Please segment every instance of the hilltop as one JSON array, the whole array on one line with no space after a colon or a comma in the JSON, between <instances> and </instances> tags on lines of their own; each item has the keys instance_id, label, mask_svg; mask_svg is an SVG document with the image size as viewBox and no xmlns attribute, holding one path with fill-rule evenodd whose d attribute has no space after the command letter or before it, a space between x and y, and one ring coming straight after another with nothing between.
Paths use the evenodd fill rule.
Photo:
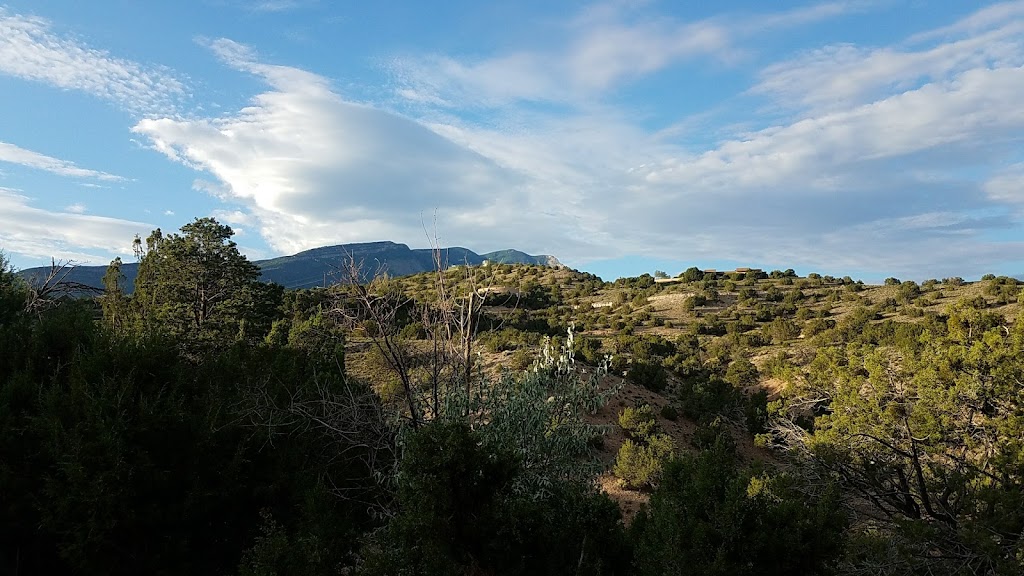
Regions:
<instances>
[{"instance_id":1,"label":"hilltop","mask_svg":"<svg viewBox=\"0 0 1024 576\"><path fill-rule=\"evenodd\" d=\"M352 243L314 248L291 255L253 262L261 268L263 281L275 282L291 289L330 285L345 279L344 272L350 259L362 264L363 271L371 275L384 270L391 276L404 276L435 270L435 251L431 249L412 249L405 244L386 241L363 243ZM512 248L480 254L463 247L439 248L438 253L444 268L462 265L478 266L486 262L513 264L534 264L559 268L562 264L552 255L530 255ZM64 280L96 288L102 288L102 282L107 266L76 266ZM19 275L31 282L45 279L50 267L37 267L19 271ZM123 264L121 269L126 278L127 292L132 292L139 264L132 262Z\"/></svg>"}]
</instances>

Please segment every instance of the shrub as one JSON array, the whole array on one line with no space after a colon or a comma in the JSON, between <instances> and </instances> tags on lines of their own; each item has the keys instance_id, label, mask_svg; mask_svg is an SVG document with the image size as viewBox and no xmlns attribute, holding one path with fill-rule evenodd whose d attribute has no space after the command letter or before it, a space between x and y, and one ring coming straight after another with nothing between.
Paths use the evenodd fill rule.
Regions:
<instances>
[{"instance_id":1,"label":"shrub","mask_svg":"<svg viewBox=\"0 0 1024 576\"><path fill-rule=\"evenodd\" d=\"M621 479L624 486L630 489L648 489L656 487L659 482L664 462L671 457L674 451L674 443L671 437L666 434L655 434L647 439L646 443L637 443L627 439L619 449L613 471L614 475Z\"/></svg>"},{"instance_id":2,"label":"shrub","mask_svg":"<svg viewBox=\"0 0 1024 576\"><path fill-rule=\"evenodd\" d=\"M657 432L658 426L652 407L646 404L637 408L628 407L621 412L618 419L619 424L628 437L642 441L656 432Z\"/></svg>"},{"instance_id":3,"label":"shrub","mask_svg":"<svg viewBox=\"0 0 1024 576\"><path fill-rule=\"evenodd\" d=\"M667 377L662 367L658 364L654 362L645 362L641 361L632 363L626 375L627 379L644 387L655 392L660 392L664 390L667 382Z\"/></svg>"},{"instance_id":4,"label":"shrub","mask_svg":"<svg viewBox=\"0 0 1024 576\"><path fill-rule=\"evenodd\" d=\"M745 358L741 358L732 362L729 366L726 373L725 380L737 387L745 387L757 384L759 377L759 372L756 366Z\"/></svg>"},{"instance_id":5,"label":"shrub","mask_svg":"<svg viewBox=\"0 0 1024 576\"><path fill-rule=\"evenodd\" d=\"M660 411L660 415L664 418L668 420L673 421L677 420L679 415L677 410L670 404L666 404L666 405L662 407Z\"/></svg>"},{"instance_id":6,"label":"shrub","mask_svg":"<svg viewBox=\"0 0 1024 576\"><path fill-rule=\"evenodd\" d=\"M836 490L829 486L798 486L788 477L758 475L741 467L736 456L725 446L716 445L708 451L675 459L665 465L661 481L652 496L649 506L638 515L631 528L636 548L634 574L648 576L668 574L747 575L771 576L797 574L832 574L842 554L843 534L847 524Z\"/></svg>"},{"instance_id":7,"label":"shrub","mask_svg":"<svg viewBox=\"0 0 1024 576\"><path fill-rule=\"evenodd\" d=\"M684 379L678 390L677 400L683 414L692 419L707 415L725 413L731 410L738 403L738 391L730 384L716 377L710 377L703 375Z\"/></svg>"}]
</instances>

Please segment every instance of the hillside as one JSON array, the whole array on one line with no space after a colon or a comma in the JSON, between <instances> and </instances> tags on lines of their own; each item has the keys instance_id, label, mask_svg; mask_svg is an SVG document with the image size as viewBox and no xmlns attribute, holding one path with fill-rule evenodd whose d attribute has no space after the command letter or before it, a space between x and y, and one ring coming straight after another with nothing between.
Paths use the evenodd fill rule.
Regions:
<instances>
[{"instance_id":1,"label":"hillside","mask_svg":"<svg viewBox=\"0 0 1024 576\"><path fill-rule=\"evenodd\" d=\"M263 280L280 284L287 288L306 288L328 285L344 280L344 269L351 258L362 264L363 272L372 275L383 270L392 276L403 276L435 270L434 251L430 249L410 249L407 245L386 241L381 242L355 243L315 248L294 254L255 262L261 269ZM514 264L537 264L547 266L562 266L555 257L546 255L534 256L512 249L480 254L460 246L440 249L441 261L445 267L464 265L479 265L486 261ZM78 266L67 276L66 280L101 289L106 266ZM46 277L49 267L37 267L19 271L19 275L31 282L37 282ZM132 291L138 268L138 263L130 262L122 265L122 271L126 278L128 294Z\"/></svg>"},{"instance_id":2,"label":"hillside","mask_svg":"<svg viewBox=\"0 0 1024 576\"><path fill-rule=\"evenodd\" d=\"M220 574L271 566L279 573L337 573L340 565L374 576L399 573L428 550L437 563L419 573L504 574L499 567L516 565L509 574L686 574L673 567L692 566L695 574L1020 574L1024 566L1024 396L1024 293L1017 279L988 275L974 283L952 278L870 285L847 278L785 272L689 270L672 280L645 275L610 282L569 268L497 262L472 266L469 251L450 249L445 271L377 276L364 284L336 283L325 289L269 290L253 278L236 280L220 302L193 287L211 268L203 262L156 260L152 296L37 300L31 290L0 275L1 382L10 407L0 415L0 447L14 465L0 483L11 494L7 537L35 553L32 566L45 565L59 547L80 538L83 552L58 562L100 568L126 543L137 549L165 541L169 519L184 537L134 562L142 574L200 556ZM400 272L412 270L424 253L386 242L359 246L364 271L385 259ZM320 266L338 252L322 248L269 262L270 273Z\"/></svg>"},{"instance_id":3,"label":"hillside","mask_svg":"<svg viewBox=\"0 0 1024 576\"><path fill-rule=\"evenodd\" d=\"M658 416L658 425L682 451L701 446L693 431L716 415L725 417L743 460L779 464L771 444L783 441L764 423L751 425L745 413L767 410L765 402L800 405L818 378L823 350L863 344L880 351L912 345L923 333L946 334L953 315L961 308L983 310L988 325L1012 326L1021 312L1021 288L1017 279L987 276L984 281L969 283L959 279L931 280L920 284L892 279L884 285L868 285L851 280L813 274L803 278L780 274L714 273L692 281L655 282L649 275L606 283L591 275L565 269L546 269L533 266L494 266L471 273L449 271L448 280L488 294L478 340L484 362L493 371L527 368L541 353L543 338L550 337L558 346L572 326L577 361L593 366L610 356L610 377L624 388L591 422L611 428L599 454L606 467L600 483L620 503L628 520L648 498L647 490L625 490L610 471L625 438L618 426L618 415L627 407L650 405ZM427 274L400 278L404 293L424 302L433 298L435 275ZM373 382L385 371L380 364L364 364L358 332L351 340L350 368ZM708 389L708 382L719 382L717 390Z\"/></svg>"}]
</instances>

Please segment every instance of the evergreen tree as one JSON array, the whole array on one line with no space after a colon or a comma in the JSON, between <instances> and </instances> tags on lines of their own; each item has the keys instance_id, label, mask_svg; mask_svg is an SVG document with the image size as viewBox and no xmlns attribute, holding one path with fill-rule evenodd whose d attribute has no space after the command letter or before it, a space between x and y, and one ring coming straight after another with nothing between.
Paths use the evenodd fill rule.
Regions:
<instances>
[{"instance_id":1,"label":"evergreen tree","mask_svg":"<svg viewBox=\"0 0 1024 576\"><path fill-rule=\"evenodd\" d=\"M223 343L241 338L252 341L263 336L269 329L282 298L282 288L260 282L260 269L239 253L236 243L231 240L233 230L211 218L198 218L181 228L181 234L164 235L157 228L146 241L147 249L142 251L133 299L134 309L144 326L160 329L173 336L195 343Z\"/></svg>"}]
</instances>

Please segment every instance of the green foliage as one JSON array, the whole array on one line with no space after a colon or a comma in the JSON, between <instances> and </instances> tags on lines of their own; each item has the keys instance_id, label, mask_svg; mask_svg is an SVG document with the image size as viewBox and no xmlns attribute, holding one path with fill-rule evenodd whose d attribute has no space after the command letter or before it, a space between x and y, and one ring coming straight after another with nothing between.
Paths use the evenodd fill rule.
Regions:
<instances>
[{"instance_id":1,"label":"green foliage","mask_svg":"<svg viewBox=\"0 0 1024 576\"><path fill-rule=\"evenodd\" d=\"M932 573L1017 573L1023 568L1021 535L1024 525L1021 444L1024 416L1018 386L1024 371L1020 347L1024 340L1019 332L992 326L996 320L964 300L950 309L948 337L934 331L919 335L916 344L895 350L858 345L819 354L817 382L830 399L827 412L815 419L811 446L819 461L843 479L844 484L868 496L880 513L897 520L887 526L902 571L921 569L927 563Z\"/></svg>"},{"instance_id":2,"label":"green foliage","mask_svg":"<svg viewBox=\"0 0 1024 576\"><path fill-rule=\"evenodd\" d=\"M506 372L494 380L484 378L468 389L464 385L443 391L439 409L439 420L451 422L470 422L475 433L489 450L500 451L509 446L520 470L513 480L514 492L536 498L544 498L558 481L585 482L591 478L598 464L592 457L592 437L605 433L605 427L587 423L586 417L601 408L619 389L600 386L601 369L584 377L574 370L571 348L566 347L557 355L549 348L545 348L545 356L534 370L521 373Z\"/></svg>"},{"instance_id":3,"label":"green foliage","mask_svg":"<svg viewBox=\"0 0 1024 576\"><path fill-rule=\"evenodd\" d=\"M202 347L227 343L240 339L251 342L260 341L269 330L281 302L282 288L259 281L259 269L238 252L237 245L230 239L233 234L231 228L211 218L203 218L181 227L181 233L164 236L158 228L146 240L147 247L140 261L132 302L133 308L139 320L146 329L158 329L177 339ZM117 260L111 273L116 278Z\"/></svg>"},{"instance_id":4,"label":"green foliage","mask_svg":"<svg viewBox=\"0 0 1024 576\"><path fill-rule=\"evenodd\" d=\"M817 487L814 496L805 496L785 477L756 474L740 468L728 443L718 442L696 455L684 455L665 464L661 482L652 495L649 506L638 515L630 529L635 545L634 573L640 575L695 574L714 576L754 575L827 574L837 565L842 549L842 531L846 524L834 489Z\"/></svg>"},{"instance_id":5,"label":"green foliage","mask_svg":"<svg viewBox=\"0 0 1024 576\"><path fill-rule=\"evenodd\" d=\"M752 434L756 435L764 432L767 426L769 417L768 410L768 396L766 391L762 389L755 392L746 399L745 406L745 417L747 430Z\"/></svg>"},{"instance_id":6,"label":"green foliage","mask_svg":"<svg viewBox=\"0 0 1024 576\"><path fill-rule=\"evenodd\" d=\"M400 511L364 550L366 561L361 573L371 575L435 575L477 573L508 575L581 573L586 574L624 574L629 556L618 509L608 498L581 484L559 482L552 485L548 495L538 502L515 491L515 477L521 473L521 462L513 455L493 447L464 424L436 422L411 435L406 445L398 491Z\"/></svg>"},{"instance_id":7,"label":"green foliage","mask_svg":"<svg viewBox=\"0 0 1024 576\"><path fill-rule=\"evenodd\" d=\"M661 416L667 420L674 421L678 419L679 415L677 410L670 404L666 404L661 408L659 412Z\"/></svg>"},{"instance_id":8,"label":"green foliage","mask_svg":"<svg viewBox=\"0 0 1024 576\"><path fill-rule=\"evenodd\" d=\"M617 454L613 470L614 475L621 480L626 488L637 490L648 489L656 487L660 481L663 464L674 452L674 442L670 436L661 433L648 436L642 440L635 441L630 439L625 440Z\"/></svg>"},{"instance_id":9,"label":"green foliage","mask_svg":"<svg viewBox=\"0 0 1024 576\"><path fill-rule=\"evenodd\" d=\"M575 349L574 351L579 358L586 363L592 366L599 366L604 360L604 356L602 353L602 344L600 339L588 337L585 337L576 339L574 345Z\"/></svg>"},{"instance_id":10,"label":"green foliage","mask_svg":"<svg viewBox=\"0 0 1024 576\"><path fill-rule=\"evenodd\" d=\"M657 421L652 406L645 404L637 408L627 407L619 414L618 420L619 424L628 437L635 439L642 440L655 433L658 429Z\"/></svg>"},{"instance_id":11,"label":"green foliage","mask_svg":"<svg viewBox=\"0 0 1024 576\"><path fill-rule=\"evenodd\" d=\"M630 364L626 374L627 379L655 392L661 392L665 387L667 383L667 376L660 363L640 361L634 361Z\"/></svg>"},{"instance_id":12,"label":"green foliage","mask_svg":"<svg viewBox=\"0 0 1024 576\"><path fill-rule=\"evenodd\" d=\"M697 419L705 416L730 412L738 404L740 396L736 388L729 383L714 376L693 376L684 379L677 390L677 402L686 418Z\"/></svg>"},{"instance_id":13,"label":"green foliage","mask_svg":"<svg viewBox=\"0 0 1024 576\"><path fill-rule=\"evenodd\" d=\"M703 271L696 267L690 267L681 273L679 277L683 279L686 282L696 282L702 280L705 276Z\"/></svg>"},{"instance_id":14,"label":"green foliage","mask_svg":"<svg viewBox=\"0 0 1024 576\"><path fill-rule=\"evenodd\" d=\"M988 280L984 288L984 293L989 296L993 297L998 304L1008 304L1016 301L1020 290L1018 286L1020 283L1017 279L1004 276L1000 276Z\"/></svg>"},{"instance_id":15,"label":"green foliage","mask_svg":"<svg viewBox=\"0 0 1024 576\"><path fill-rule=\"evenodd\" d=\"M27 285L16 275L3 251L0 251L0 328L5 326L16 320L26 304L27 298Z\"/></svg>"},{"instance_id":16,"label":"green foliage","mask_svg":"<svg viewBox=\"0 0 1024 576\"><path fill-rule=\"evenodd\" d=\"M760 375L756 366L745 358L740 358L730 363L725 376L725 380L734 386L740 388L744 388L756 385L759 381Z\"/></svg>"},{"instance_id":17,"label":"green foliage","mask_svg":"<svg viewBox=\"0 0 1024 576\"><path fill-rule=\"evenodd\" d=\"M177 342L160 333L139 335L112 330L95 322L96 310L91 301L70 301L0 328L5 345L0 371L0 563L4 570L20 563L22 573L130 574L151 573L228 573L238 567L244 551L252 546L260 509L269 509L293 542L317 540L323 567L335 567L353 548L353 536L369 527L365 505L338 498L323 488L355 490L371 501L376 481L367 467L362 444L349 444L314 430L275 419L273 427L252 426L262 419L255 408L269 395L279 403L308 396L319 384L342 392L345 386L337 375L315 374L309 357L297 350L237 346L207 355L198 363L179 355ZM302 574L323 573L310 562L302 564Z\"/></svg>"}]
</instances>

